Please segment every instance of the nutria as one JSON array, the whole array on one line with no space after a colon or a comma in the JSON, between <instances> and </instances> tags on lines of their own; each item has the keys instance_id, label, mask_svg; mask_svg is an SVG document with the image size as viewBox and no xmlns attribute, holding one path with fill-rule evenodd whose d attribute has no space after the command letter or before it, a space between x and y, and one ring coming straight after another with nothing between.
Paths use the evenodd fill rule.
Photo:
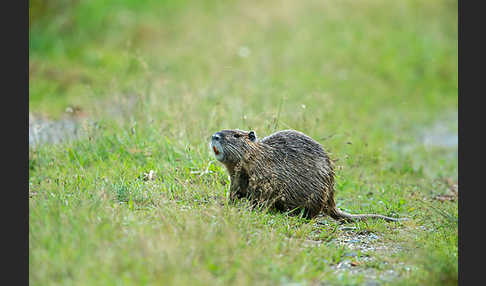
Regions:
<instances>
[{"instance_id":1,"label":"nutria","mask_svg":"<svg viewBox=\"0 0 486 286\"><path fill-rule=\"evenodd\" d=\"M292 213L303 213L304 217L311 219L322 213L326 214L337 220L353 221L371 218L377 218L389 221L396 221L400 219L374 214L350 214L340 210L336 206L334 199L334 174L332 162L320 144L305 134L294 130L285 130L276 132L260 140L257 137L254 131L230 130L223 130L212 134L210 145L218 161L224 164L230 174L230 201L241 198L247 198L254 204L261 204L282 211Z\"/></svg>"}]
</instances>

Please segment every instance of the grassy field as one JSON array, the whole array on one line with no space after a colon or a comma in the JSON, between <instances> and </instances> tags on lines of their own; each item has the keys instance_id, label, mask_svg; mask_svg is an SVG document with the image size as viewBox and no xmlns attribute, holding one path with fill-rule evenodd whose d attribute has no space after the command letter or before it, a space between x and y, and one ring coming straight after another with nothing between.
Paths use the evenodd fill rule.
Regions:
<instances>
[{"instance_id":1,"label":"grassy field","mask_svg":"<svg viewBox=\"0 0 486 286\"><path fill-rule=\"evenodd\" d=\"M30 116L53 122L67 118L79 123L83 136L57 144L42 144L29 147L29 278L31 285L457 285L458 272L457 146L442 143L457 135L457 1L175 1L93 1L30 1L29 102ZM339 208L354 213L378 213L411 218L402 224L379 221L340 224L325 216L308 221L278 213L253 210L243 203L227 204L228 174L208 149L209 136L220 129L254 129L259 138L289 127L304 132L320 142L335 161L337 180L336 200Z\"/></svg>"}]
</instances>

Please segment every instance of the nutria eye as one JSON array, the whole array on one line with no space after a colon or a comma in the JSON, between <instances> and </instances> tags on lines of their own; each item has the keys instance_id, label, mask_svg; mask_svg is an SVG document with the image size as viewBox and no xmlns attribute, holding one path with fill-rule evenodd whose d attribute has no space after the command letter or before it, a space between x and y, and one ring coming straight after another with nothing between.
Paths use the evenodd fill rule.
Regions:
<instances>
[{"instance_id":1,"label":"nutria eye","mask_svg":"<svg viewBox=\"0 0 486 286\"><path fill-rule=\"evenodd\" d=\"M239 134L234 134L233 137L236 138L238 138L242 136Z\"/></svg>"},{"instance_id":2,"label":"nutria eye","mask_svg":"<svg viewBox=\"0 0 486 286\"><path fill-rule=\"evenodd\" d=\"M248 136L250 140L250 141L255 142L256 140L256 135L254 131L250 131L248 135Z\"/></svg>"}]
</instances>

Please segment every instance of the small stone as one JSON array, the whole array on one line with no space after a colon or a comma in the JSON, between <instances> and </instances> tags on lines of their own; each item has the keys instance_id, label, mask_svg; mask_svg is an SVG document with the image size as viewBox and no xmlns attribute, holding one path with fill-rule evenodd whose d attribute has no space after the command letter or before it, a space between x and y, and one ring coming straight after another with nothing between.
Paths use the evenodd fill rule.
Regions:
<instances>
[{"instance_id":1,"label":"small stone","mask_svg":"<svg viewBox=\"0 0 486 286\"><path fill-rule=\"evenodd\" d=\"M355 252L347 252L349 253L345 253L344 256L352 257L356 257L358 254Z\"/></svg>"},{"instance_id":2,"label":"small stone","mask_svg":"<svg viewBox=\"0 0 486 286\"><path fill-rule=\"evenodd\" d=\"M380 238L375 234L371 233L370 233L369 235L370 239L374 239L375 240Z\"/></svg>"}]
</instances>

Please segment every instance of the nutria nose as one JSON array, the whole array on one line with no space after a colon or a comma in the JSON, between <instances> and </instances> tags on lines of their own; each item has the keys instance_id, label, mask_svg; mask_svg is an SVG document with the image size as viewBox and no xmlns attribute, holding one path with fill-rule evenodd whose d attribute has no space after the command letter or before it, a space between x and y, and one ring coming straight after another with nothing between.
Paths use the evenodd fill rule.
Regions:
<instances>
[{"instance_id":1,"label":"nutria nose","mask_svg":"<svg viewBox=\"0 0 486 286\"><path fill-rule=\"evenodd\" d=\"M213 134L211 138L213 139L211 140L219 141L221 139L221 135L218 131L217 133Z\"/></svg>"}]
</instances>

